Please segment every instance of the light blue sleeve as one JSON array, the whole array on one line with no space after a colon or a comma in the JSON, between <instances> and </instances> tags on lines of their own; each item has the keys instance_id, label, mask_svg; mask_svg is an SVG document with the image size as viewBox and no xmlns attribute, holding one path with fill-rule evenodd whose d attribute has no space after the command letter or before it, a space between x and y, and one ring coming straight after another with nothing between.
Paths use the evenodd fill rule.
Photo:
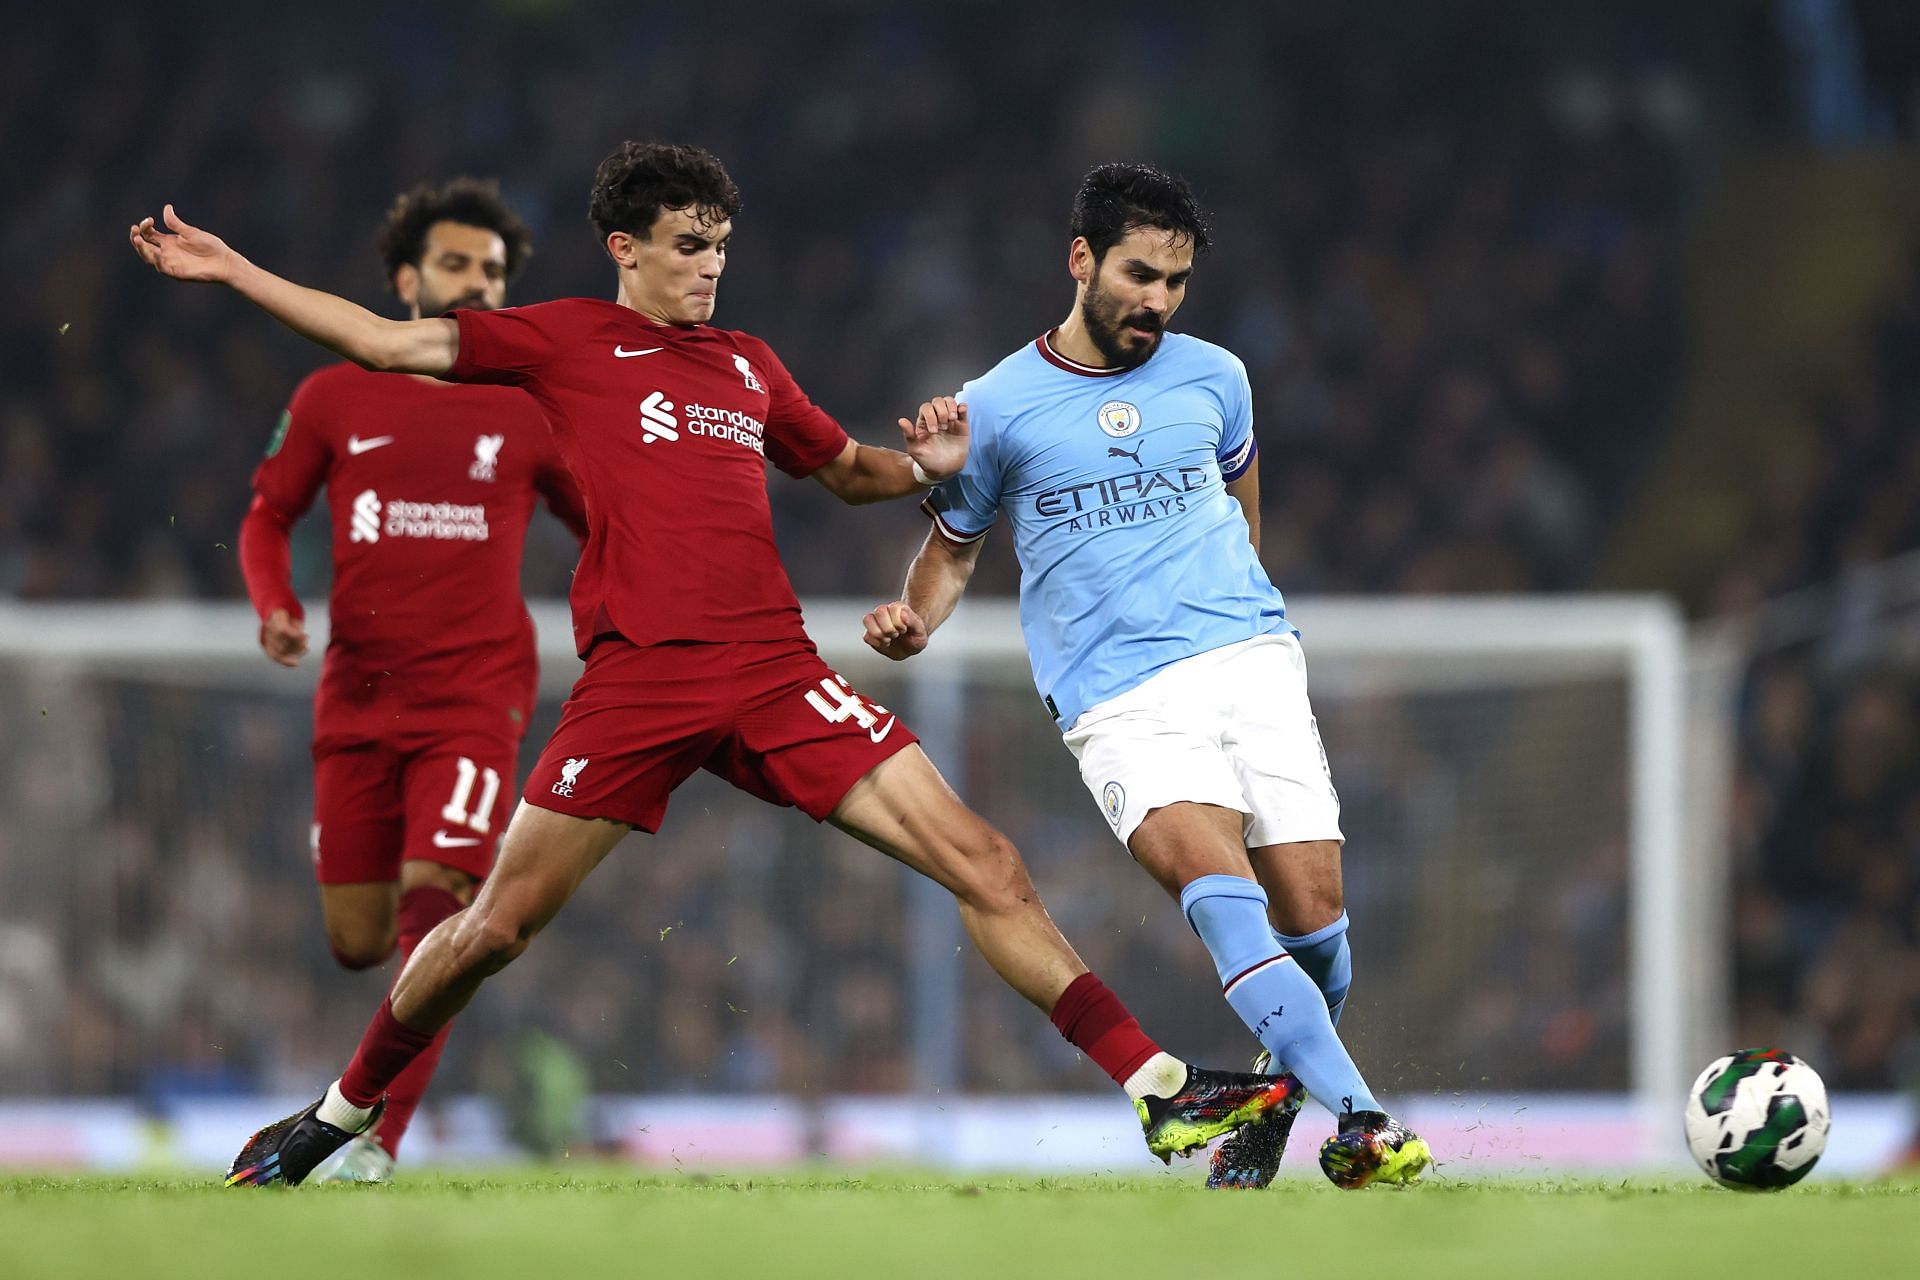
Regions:
<instances>
[{"instance_id":1,"label":"light blue sleeve","mask_svg":"<svg viewBox=\"0 0 1920 1280\"><path fill-rule=\"evenodd\" d=\"M949 541L969 544L984 537L998 516L1003 478L998 456L999 427L987 398L980 395L977 382L966 384L958 398L967 405L970 442L968 457L962 472L932 489L921 506Z\"/></svg>"},{"instance_id":2,"label":"light blue sleeve","mask_svg":"<svg viewBox=\"0 0 1920 1280\"><path fill-rule=\"evenodd\" d=\"M1228 355L1229 365L1220 373L1224 424L1217 455L1224 480L1230 482L1240 478L1251 466L1257 452L1257 445L1252 429L1252 409L1250 384L1244 365L1238 358Z\"/></svg>"}]
</instances>

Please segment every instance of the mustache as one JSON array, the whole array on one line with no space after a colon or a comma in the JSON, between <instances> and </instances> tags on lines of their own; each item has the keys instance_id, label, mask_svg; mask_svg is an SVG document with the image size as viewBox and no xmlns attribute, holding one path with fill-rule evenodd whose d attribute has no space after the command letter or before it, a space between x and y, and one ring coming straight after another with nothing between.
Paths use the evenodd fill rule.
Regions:
<instances>
[{"instance_id":1,"label":"mustache","mask_svg":"<svg viewBox=\"0 0 1920 1280\"><path fill-rule=\"evenodd\" d=\"M1133 327L1143 329L1155 333L1162 332L1164 321L1159 317L1150 313L1139 313L1124 319L1121 323L1125 327Z\"/></svg>"}]
</instances>

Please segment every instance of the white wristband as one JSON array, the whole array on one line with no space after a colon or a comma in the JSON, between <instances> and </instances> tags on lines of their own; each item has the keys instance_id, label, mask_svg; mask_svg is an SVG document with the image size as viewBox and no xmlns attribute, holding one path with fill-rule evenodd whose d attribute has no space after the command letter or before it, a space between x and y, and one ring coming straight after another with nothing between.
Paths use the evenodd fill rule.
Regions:
<instances>
[{"instance_id":1,"label":"white wristband","mask_svg":"<svg viewBox=\"0 0 1920 1280\"><path fill-rule=\"evenodd\" d=\"M917 483L924 486L934 486L940 482L927 474L916 460L910 459L912 476Z\"/></svg>"}]
</instances>

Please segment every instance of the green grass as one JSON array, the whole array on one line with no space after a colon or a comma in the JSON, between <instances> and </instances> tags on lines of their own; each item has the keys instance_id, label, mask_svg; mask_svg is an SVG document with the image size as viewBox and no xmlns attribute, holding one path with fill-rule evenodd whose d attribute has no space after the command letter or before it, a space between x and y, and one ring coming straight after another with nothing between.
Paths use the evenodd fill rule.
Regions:
<instances>
[{"instance_id":1,"label":"green grass","mask_svg":"<svg viewBox=\"0 0 1920 1280\"><path fill-rule=\"evenodd\" d=\"M674 1177L599 1170L412 1177L389 1187L321 1186L293 1190L225 1191L206 1179L0 1176L0 1275L10 1280L92 1277L455 1278L724 1277L977 1277L994 1280L1193 1276L1195 1280L1504 1277L1713 1278L1749 1273L1810 1280L1920 1274L1920 1185L1813 1182L1778 1195L1737 1195L1697 1182L1563 1180L1459 1183L1345 1194L1309 1180L1286 1181L1267 1193L1208 1193L1192 1179L965 1177L941 1175Z\"/></svg>"}]
</instances>

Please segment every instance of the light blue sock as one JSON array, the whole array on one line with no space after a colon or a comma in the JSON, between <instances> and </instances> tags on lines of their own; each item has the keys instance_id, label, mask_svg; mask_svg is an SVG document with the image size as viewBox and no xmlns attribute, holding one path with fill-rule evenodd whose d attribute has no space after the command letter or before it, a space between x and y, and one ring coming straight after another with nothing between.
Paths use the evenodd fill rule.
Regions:
<instances>
[{"instance_id":1,"label":"light blue sock","mask_svg":"<svg viewBox=\"0 0 1920 1280\"><path fill-rule=\"evenodd\" d=\"M1352 980L1351 954L1347 936L1349 921L1344 911L1337 920L1306 935L1290 936L1274 931L1275 941L1290 954L1324 994L1331 1022L1337 1027Z\"/></svg>"},{"instance_id":2,"label":"light blue sock","mask_svg":"<svg viewBox=\"0 0 1920 1280\"><path fill-rule=\"evenodd\" d=\"M1275 940L1266 915L1267 897L1253 881L1225 875L1208 875L1187 884L1180 897L1182 910L1213 958L1229 1004L1272 1055L1277 1068L1297 1075L1312 1096L1335 1112L1380 1109L1334 1029L1323 992Z\"/></svg>"}]
</instances>

